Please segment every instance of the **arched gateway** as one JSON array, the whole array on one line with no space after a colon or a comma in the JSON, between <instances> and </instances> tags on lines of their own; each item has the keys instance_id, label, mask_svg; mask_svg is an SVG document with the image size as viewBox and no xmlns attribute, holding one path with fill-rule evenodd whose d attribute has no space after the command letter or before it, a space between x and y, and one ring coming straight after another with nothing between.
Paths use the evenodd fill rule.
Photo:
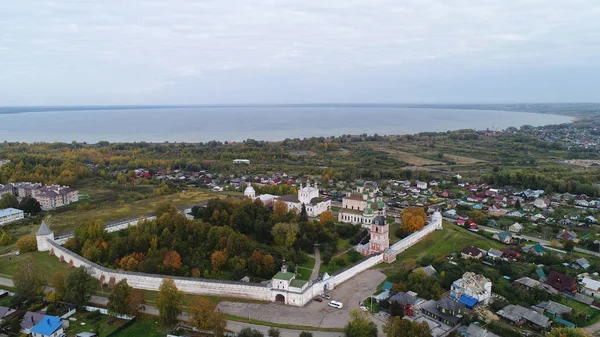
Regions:
<instances>
[{"instance_id":1,"label":"arched gateway","mask_svg":"<svg viewBox=\"0 0 600 337\"><path fill-rule=\"evenodd\" d=\"M285 299L284 295L280 294L277 294L275 298L275 302L280 303L285 303Z\"/></svg>"}]
</instances>

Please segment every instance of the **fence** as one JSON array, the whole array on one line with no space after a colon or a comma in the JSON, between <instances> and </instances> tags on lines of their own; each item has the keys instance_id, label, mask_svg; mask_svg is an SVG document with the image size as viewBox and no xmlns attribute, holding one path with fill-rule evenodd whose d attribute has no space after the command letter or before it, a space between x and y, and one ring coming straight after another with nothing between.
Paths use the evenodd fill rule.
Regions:
<instances>
[{"instance_id":1,"label":"fence","mask_svg":"<svg viewBox=\"0 0 600 337\"><path fill-rule=\"evenodd\" d=\"M117 335L128 327L135 323L135 322L137 319L138 318L134 317L133 318L121 326L116 329L112 332L109 334L105 336L107 337L112 337Z\"/></svg>"},{"instance_id":2,"label":"fence","mask_svg":"<svg viewBox=\"0 0 600 337\"><path fill-rule=\"evenodd\" d=\"M107 315L109 315L120 319L127 320L131 320L135 319L135 316L122 315L116 314L110 314L108 310L109 309L91 306L85 306L85 310L89 312L98 311L102 314Z\"/></svg>"},{"instance_id":3,"label":"fence","mask_svg":"<svg viewBox=\"0 0 600 337\"><path fill-rule=\"evenodd\" d=\"M62 319L66 319L70 317L76 313L77 312L76 308L74 308L72 309L63 315L59 317Z\"/></svg>"}]
</instances>

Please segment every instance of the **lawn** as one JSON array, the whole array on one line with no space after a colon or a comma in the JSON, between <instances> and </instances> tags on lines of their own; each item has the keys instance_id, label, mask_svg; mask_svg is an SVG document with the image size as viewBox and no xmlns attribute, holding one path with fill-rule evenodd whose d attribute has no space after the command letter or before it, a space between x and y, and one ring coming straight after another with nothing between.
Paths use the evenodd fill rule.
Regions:
<instances>
[{"instance_id":1,"label":"lawn","mask_svg":"<svg viewBox=\"0 0 600 337\"><path fill-rule=\"evenodd\" d=\"M436 256L440 256L449 254L453 252L457 252L469 245L472 245L485 250L492 248L500 249L506 247L504 244L484 237L456 225L445 222L443 223L444 230L434 232L424 239L398 255L396 263L401 263L406 258L410 258L419 259L427 255ZM381 264L380 267L385 268L387 264Z\"/></svg>"},{"instance_id":2,"label":"lawn","mask_svg":"<svg viewBox=\"0 0 600 337\"><path fill-rule=\"evenodd\" d=\"M315 263L315 259L309 256L308 258L307 256L307 261L297 266L297 276L296 278L303 280L309 280L313 270Z\"/></svg>"},{"instance_id":3,"label":"lawn","mask_svg":"<svg viewBox=\"0 0 600 337\"><path fill-rule=\"evenodd\" d=\"M191 189L174 194L161 196L129 202L125 202L124 200L104 202L95 204L95 208L88 210L79 210L73 208L53 214L48 223L52 229L57 233L73 230L76 225L89 220L97 220L105 223L142 215L152 213L158 204L166 201L174 204L178 207L190 206L213 198L224 197L224 195L197 189Z\"/></svg>"},{"instance_id":4,"label":"lawn","mask_svg":"<svg viewBox=\"0 0 600 337\"><path fill-rule=\"evenodd\" d=\"M334 268L330 268L330 266L331 265L322 263L320 267L319 274L326 272L330 275L331 275L345 268L351 264L348 252L345 252L345 253L332 259L333 260L343 259L346 263L343 265L336 264Z\"/></svg>"},{"instance_id":5,"label":"lawn","mask_svg":"<svg viewBox=\"0 0 600 337\"><path fill-rule=\"evenodd\" d=\"M119 333L114 336L117 337L162 337L166 335L172 329L164 326L158 322L158 318L149 317L144 319L140 319Z\"/></svg>"},{"instance_id":6,"label":"lawn","mask_svg":"<svg viewBox=\"0 0 600 337\"><path fill-rule=\"evenodd\" d=\"M77 333L86 332L93 332L97 326L99 333L99 337L103 337L108 335L127 322L128 321L120 319L107 315L100 315L96 321L95 321L86 317L90 313L77 313L71 317L77 318L77 321L69 321L70 325L68 329L68 337L76 336ZM85 323L85 325L81 325L81 323Z\"/></svg>"},{"instance_id":7,"label":"lawn","mask_svg":"<svg viewBox=\"0 0 600 337\"><path fill-rule=\"evenodd\" d=\"M600 320L600 311L587 305L565 297L561 297L559 302L574 309L574 311L583 313L588 316L588 320L584 321L585 320L572 320L577 326L582 327L587 326L593 324L599 320Z\"/></svg>"},{"instance_id":8,"label":"lawn","mask_svg":"<svg viewBox=\"0 0 600 337\"><path fill-rule=\"evenodd\" d=\"M48 252L29 252L31 253L26 253L19 256L11 255L0 258L0 276L6 277L10 278L15 273L17 264L27 258L32 257L38 264L40 269L49 281L50 277L57 271L68 271L68 267L67 264L60 263L57 257L48 255Z\"/></svg>"}]
</instances>

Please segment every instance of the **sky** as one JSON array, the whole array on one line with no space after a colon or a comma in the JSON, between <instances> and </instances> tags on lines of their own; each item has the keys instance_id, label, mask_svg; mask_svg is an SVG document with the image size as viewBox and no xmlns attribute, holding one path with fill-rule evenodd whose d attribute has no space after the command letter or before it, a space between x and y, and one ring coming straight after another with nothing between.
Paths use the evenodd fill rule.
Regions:
<instances>
[{"instance_id":1,"label":"sky","mask_svg":"<svg viewBox=\"0 0 600 337\"><path fill-rule=\"evenodd\" d=\"M600 102L600 0L403 0L279 0L11 0L0 2L0 106L42 105L313 103L507 103L530 102Z\"/></svg>"}]
</instances>

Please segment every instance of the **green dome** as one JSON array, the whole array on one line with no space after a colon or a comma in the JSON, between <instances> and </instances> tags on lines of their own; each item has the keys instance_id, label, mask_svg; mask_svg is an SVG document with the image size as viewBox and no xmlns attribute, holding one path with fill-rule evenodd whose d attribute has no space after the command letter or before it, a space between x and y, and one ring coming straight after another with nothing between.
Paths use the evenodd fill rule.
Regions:
<instances>
[{"instance_id":1,"label":"green dome","mask_svg":"<svg viewBox=\"0 0 600 337\"><path fill-rule=\"evenodd\" d=\"M364 215L373 215L374 213L373 209L369 206L367 207L366 207L364 211Z\"/></svg>"},{"instance_id":2,"label":"green dome","mask_svg":"<svg viewBox=\"0 0 600 337\"><path fill-rule=\"evenodd\" d=\"M382 200L378 200L376 204L377 204L378 209L383 209L385 208L385 204Z\"/></svg>"}]
</instances>

